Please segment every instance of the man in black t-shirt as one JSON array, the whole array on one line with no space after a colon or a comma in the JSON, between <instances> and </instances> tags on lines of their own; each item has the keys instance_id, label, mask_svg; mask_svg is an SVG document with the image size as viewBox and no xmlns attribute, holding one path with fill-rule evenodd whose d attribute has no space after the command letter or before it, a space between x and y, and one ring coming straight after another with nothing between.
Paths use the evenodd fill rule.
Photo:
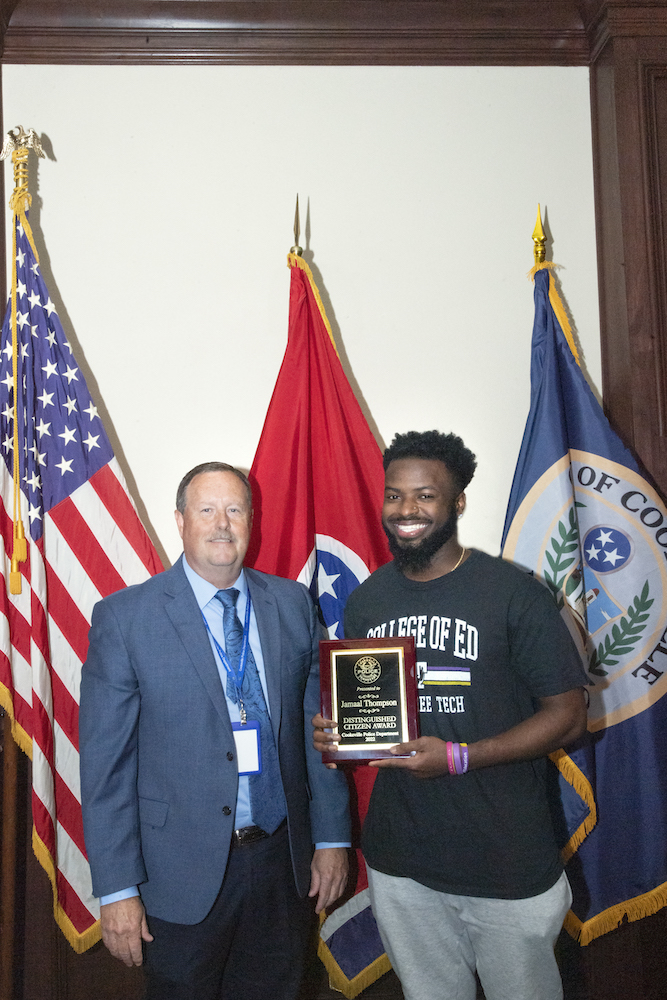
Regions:
<instances>
[{"instance_id":1,"label":"man in black t-shirt","mask_svg":"<svg viewBox=\"0 0 667 1000\"><path fill-rule=\"evenodd\" d=\"M383 522L395 560L377 571L351 594L345 612L346 638L415 636L419 681L420 739L394 747L395 758L372 762L379 769L362 837L373 907L382 939L408 1000L475 1000L475 971L479 972L487 1000L561 1000L562 988L552 949L572 899L555 841L546 794L546 755L579 737L586 728L585 675L571 638L548 591L532 577L499 559L460 546L456 525L465 508L465 489L474 474L476 459L459 438L434 432L398 434L384 455L385 483ZM318 750L330 749L338 740L329 721L317 716L314 741Z\"/></svg>"}]
</instances>

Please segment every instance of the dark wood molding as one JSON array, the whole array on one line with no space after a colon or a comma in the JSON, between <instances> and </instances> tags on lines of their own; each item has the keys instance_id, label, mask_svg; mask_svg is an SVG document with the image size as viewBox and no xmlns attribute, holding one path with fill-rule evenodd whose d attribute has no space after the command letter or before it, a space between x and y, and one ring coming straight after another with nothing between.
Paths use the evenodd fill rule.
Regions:
<instances>
[{"instance_id":1,"label":"dark wood molding","mask_svg":"<svg viewBox=\"0 0 667 1000\"><path fill-rule=\"evenodd\" d=\"M21 0L13 12L5 35L3 61L8 63L125 64L394 64L585 65L589 59L588 40L575 2L552 0L545 5L526 0L482 0L473 4L464 0L365 0L359 3L348 0L255 0L248 2L185 0L118 0L112 4L98 0Z\"/></svg>"},{"instance_id":2,"label":"dark wood molding","mask_svg":"<svg viewBox=\"0 0 667 1000\"><path fill-rule=\"evenodd\" d=\"M667 493L667 17L655 18L652 36L627 34L627 22L617 15L603 26L609 37L591 66L591 83L600 301L601 306L603 395L606 413L626 444L633 449L655 481L663 495Z\"/></svg>"},{"instance_id":3,"label":"dark wood molding","mask_svg":"<svg viewBox=\"0 0 667 1000\"><path fill-rule=\"evenodd\" d=\"M667 35L667 3L624 4L600 3L595 17L585 21L590 47L590 61L593 66L609 41L613 39L628 38L649 38Z\"/></svg>"}]
</instances>

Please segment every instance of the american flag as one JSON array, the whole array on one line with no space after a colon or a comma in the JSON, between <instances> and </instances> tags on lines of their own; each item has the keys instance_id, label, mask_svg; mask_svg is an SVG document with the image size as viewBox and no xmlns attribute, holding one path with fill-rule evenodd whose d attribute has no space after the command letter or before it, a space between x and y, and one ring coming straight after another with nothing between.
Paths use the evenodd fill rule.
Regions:
<instances>
[{"instance_id":1,"label":"american flag","mask_svg":"<svg viewBox=\"0 0 667 1000\"><path fill-rule=\"evenodd\" d=\"M0 376L1 523L4 552L5 585L0 596L0 701L13 717L13 736L32 760L33 846L53 885L55 918L75 951L83 952L99 938L98 903L93 896L82 831L78 753L78 703L81 665L86 656L93 605L103 597L130 584L140 583L163 567L137 515L95 405L41 275L26 213L15 214L15 262L18 400L14 399L11 295L2 329ZM28 550L27 561L20 563L21 594L10 594L8 585L13 544L14 419L18 421L20 497Z\"/></svg>"}]
</instances>

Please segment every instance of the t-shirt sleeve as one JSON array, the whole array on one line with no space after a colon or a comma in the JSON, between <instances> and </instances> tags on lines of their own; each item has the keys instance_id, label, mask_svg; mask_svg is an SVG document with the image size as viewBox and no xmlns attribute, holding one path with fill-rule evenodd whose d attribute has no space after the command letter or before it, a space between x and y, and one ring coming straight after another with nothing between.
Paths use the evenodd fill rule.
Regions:
<instances>
[{"instance_id":1,"label":"t-shirt sleeve","mask_svg":"<svg viewBox=\"0 0 667 1000\"><path fill-rule=\"evenodd\" d=\"M344 612L344 634L346 639L351 639L366 638L361 619L361 617L356 609L358 608L358 602L355 598L355 594L353 591L348 598Z\"/></svg>"},{"instance_id":2,"label":"t-shirt sleeve","mask_svg":"<svg viewBox=\"0 0 667 1000\"><path fill-rule=\"evenodd\" d=\"M529 580L530 584L512 601L510 619L510 644L512 665L524 680L534 698L549 697L586 685L588 681L579 653L564 621L549 591L535 580Z\"/></svg>"}]
</instances>

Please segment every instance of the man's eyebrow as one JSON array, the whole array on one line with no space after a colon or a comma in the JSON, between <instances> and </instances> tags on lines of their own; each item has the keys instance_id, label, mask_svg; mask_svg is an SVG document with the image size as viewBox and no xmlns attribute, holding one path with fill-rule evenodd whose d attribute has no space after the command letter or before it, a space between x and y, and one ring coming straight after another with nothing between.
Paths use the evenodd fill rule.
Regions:
<instances>
[{"instance_id":1,"label":"man's eyebrow","mask_svg":"<svg viewBox=\"0 0 667 1000\"><path fill-rule=\"evenodd\" d=\"M422 492L428 490L434 491L437 490L437 487L429 485L424 486L420 486L415 488L408 488L413 492ZM398 487L394 487L387 484L385 487L385 491L401 492L401 489Z\"/></svg>"}]
</instances>

